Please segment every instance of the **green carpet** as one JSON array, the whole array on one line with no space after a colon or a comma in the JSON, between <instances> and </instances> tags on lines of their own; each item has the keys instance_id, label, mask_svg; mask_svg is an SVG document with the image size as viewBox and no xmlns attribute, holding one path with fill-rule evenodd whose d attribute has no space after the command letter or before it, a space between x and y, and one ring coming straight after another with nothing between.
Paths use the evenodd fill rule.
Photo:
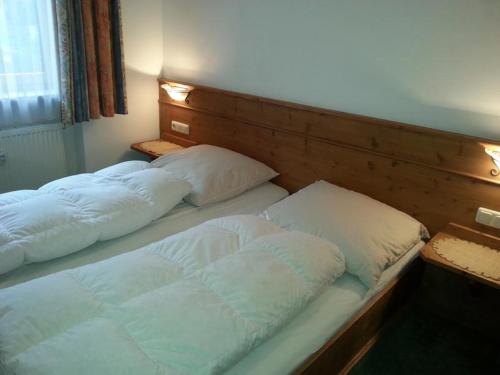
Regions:
<instances>
[{"instance_id":1,"label":"green carpet","mask_svg":"<svg viewBox=\"0 0 500 375\"><path fill-rule=\"evenodd\" d=\"M415 305L409 305L385 332L378 342L352 370L351 375L384 375L399 374L410 375L414 374L481 375L500 374L500 343L487 338L472 330L418 309ZM500 324L500 318L491 324Z\"/></svg>"}]
</instances>

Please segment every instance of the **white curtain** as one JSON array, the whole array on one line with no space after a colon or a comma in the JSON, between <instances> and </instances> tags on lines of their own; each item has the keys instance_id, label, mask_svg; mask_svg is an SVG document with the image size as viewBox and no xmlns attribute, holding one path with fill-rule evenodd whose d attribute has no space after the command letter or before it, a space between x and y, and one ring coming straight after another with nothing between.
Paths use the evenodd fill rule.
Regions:
<instances>
[{"instance_id":1,"label":"white curtain","mask_svg":"<svg viewBox=\"0 0 500 375\"><path fill-rule=\"evenodd\" d=\"M60 107L55 27L53 0L0 0L0 129L23 126L33 124L40 124L60 121Z\"/></svg>"}]
</instances>

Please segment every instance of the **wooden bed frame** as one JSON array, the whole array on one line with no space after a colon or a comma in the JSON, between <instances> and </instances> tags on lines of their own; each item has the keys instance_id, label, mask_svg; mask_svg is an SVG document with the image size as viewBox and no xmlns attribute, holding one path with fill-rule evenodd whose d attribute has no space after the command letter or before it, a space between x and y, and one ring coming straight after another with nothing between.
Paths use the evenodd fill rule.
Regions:
<instances>
[{"instance_id":1,"label":"wooden bed frame","mask_svg":"<svg viewBox=\"0 0 500 375\"><path fill-rule=\"evenodd\" d=\"M500 148L499 142L356 115L316 108L191 84L194 88L185 102L173 101L160 86L169 80L160 79L159 84L160 130L161 138L185 146L200 143L212 144L231 149L261 161L278 171L280 175L274 182L292 192L320 179L366 194L410 214L426 225L433 235L452 221L480 231L499 236L499 231L477 224L474 219L478 206L500 210L500 178L489 173L494 166L491 159L484 151L485 145ZM348 372L376 341L387 322L410 298L419 282L423 264L418 260L409 266L404 275L393 281L368 304L319 350L309 357L295 373L299 374L343 374ZM170 125L173 119L190 125L190 135L186 136L173 132Z\"/></svg>"}]
</instances>

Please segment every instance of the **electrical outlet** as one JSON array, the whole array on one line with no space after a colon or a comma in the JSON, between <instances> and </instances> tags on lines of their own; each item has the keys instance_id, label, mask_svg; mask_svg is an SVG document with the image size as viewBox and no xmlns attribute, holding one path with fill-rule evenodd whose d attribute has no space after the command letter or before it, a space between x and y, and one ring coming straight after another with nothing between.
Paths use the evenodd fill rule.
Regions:
<instances>
[{"instance_id":1,"label":"electrical outlet","mask_svg":"<svg viewBox=\"0 0 500 375\"><path fill-rule=\"evenodd\" d=\"M484 225L489 226L500 229L500 212L485 208L480 207L477 212L476 217L476 222L480 223Z\"/></svg>"},{"instance_id":2,"label":"electrical outlet","mask_svg":"<svg viewBox=\"0 0 500 375\"><path fill-rule=\"evenodd\" d=\"M7 158L7 156L5 152L1 152L0 150L0 162L5 162Z\"/></svg>"},{"instance_id":3,"label":"electrical outlet","mask_svg":"<svg viewBox=\"0 0 500 375\"><path fill-rule=\"evenodd\" d=\"M171 129L176 132L184 134L189 135L190 131L190 126L186 124L176 121L172 121L171 124Z\"/></svg>"}]
</instances>

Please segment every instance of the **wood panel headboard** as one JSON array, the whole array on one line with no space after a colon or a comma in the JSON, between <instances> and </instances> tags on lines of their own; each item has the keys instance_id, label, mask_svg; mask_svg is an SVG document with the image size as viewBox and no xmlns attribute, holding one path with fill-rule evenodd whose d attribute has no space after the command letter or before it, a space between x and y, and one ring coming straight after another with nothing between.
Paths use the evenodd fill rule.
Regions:
<instances>
[{"instance_id":1,"label":"wood panel headboard","mask_svg":"<svg viewBox=\"0 0 500 375\"><path fill-rule=\"evenodd\" d=\"M499 235L499 231L476 224L474 220L477 208L483 206L500 211L500 178L489 173L494 166L491 159L484 151L484 143L500 148L500 142L487 140L379 119L316 108L201 86L193 85L194 89L186 102L177 102L170 99L163 89L159 88L160 124L161 138L182 144L205 143L221 146L247 155L265 163L282 174L274 182L293 192L319 179L323 179L344 187L361 192L410 214L425 224L433 234L443 228L451 221L492 234ZM185 136L173 132L170 127L172 119L190 124L190 136ZM169 80L158 80L160 86Z\"/></svg>"}]
</instances>

